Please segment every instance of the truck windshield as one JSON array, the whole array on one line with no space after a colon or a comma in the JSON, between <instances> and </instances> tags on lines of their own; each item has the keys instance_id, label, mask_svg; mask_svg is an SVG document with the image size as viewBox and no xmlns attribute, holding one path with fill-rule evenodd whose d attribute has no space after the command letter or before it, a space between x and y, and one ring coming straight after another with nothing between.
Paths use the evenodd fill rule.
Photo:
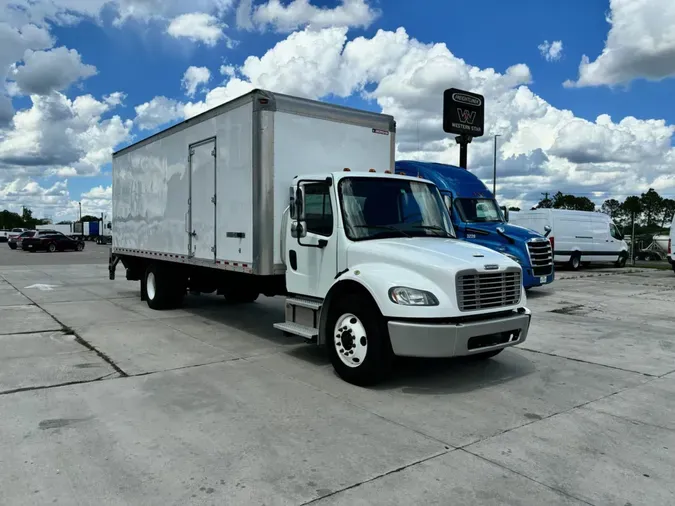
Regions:
<instances>
[{"instance_id":1,"label":"truck windshield","mask_svg":"<svg viewBox=\"0 0 675 506\"><path fill-rule=\"evenodd\" d=\"M456 205L465 222L469 223L484 222L503 222L504 220L500 210L493 199L471 198L456 198Z\"/></svg>"},{"instance_id":2,"label":"truck windshield","mask_svg":"<svg viewBox=\"0 0 675 506\"><path fill-rule=\"evenodd\" d=\"M341 180L339 186L339 197L341 201L342 213L347 237L352 240L361 240L400 237L456 237L439 192L435 186L427 183L394 178L350 177Z\"/></svg>"}]
</instances>

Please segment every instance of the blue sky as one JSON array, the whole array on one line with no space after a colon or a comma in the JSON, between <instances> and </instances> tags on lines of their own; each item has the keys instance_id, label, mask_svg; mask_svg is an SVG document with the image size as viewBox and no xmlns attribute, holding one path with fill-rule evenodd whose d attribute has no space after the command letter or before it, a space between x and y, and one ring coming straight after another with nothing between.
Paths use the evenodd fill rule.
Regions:
<instances>
[{"instance_id":1,"label":"blue sky","mask_svg":"<svg viewBox=\"0 0 675 506\"><path fill-rule=\"evenodd\" d=\"M128 130L97 140L96 147L80 148L77 154L60 154L75 164L49 163L49 149L39 145L41 163L16 164L28 148L16 140L27 136L13 121L0 130L0 205L17 206L22 199L37 208L46 201L47 214L64 215L92 188L111 185L109 158L95 157L95 162L77 165L88 149L115 150L189 116L192 103L197 109L217 105L216 88L228 100L242 86L262 86L285 92L395 114L402 130L399 156L455 162L456 148L432 125L425 125L414 150L402 144L419 118L438 117L443 84L477 90L486 89L487 107L494 107L486 131L503 135L500 163L504 171L502 194L516 202L528 202L541 191L568 191L602 198L638 193L653 185L666 195L674 195L673 144L675 65L667 56L675 54L675 47L663 46L660 54L653 49L660 41L674 41L675 11L668 0L630 0L646 6L629 12L626 0L568 0L564 2L476 0L470 3L444 0L428 0L422 9L405 0L290 1L253 1L252 27L246 28L237 15L243 12L239 0L199 0L189 3L166 0L161 11L123 10L148 0L93 0L87 11L71 9L79 4L70 0L0 0L3 4L22 4L23 19L5 13L0 23L18 32L25 28L27 19L53 37L51 43L31 47L49 58L59 46L78 52L81 64L95 67L95 75L64 77L50 89L40 91L47 101L89 95L100 102L114 91L124 93L124 100L91 121L99 123L115 117L121 123L133 121ZM364 67L347 91L340 89L345 68L358 67L357 58L341 51L357 37L373 40L379 30L394 32L403 26L408 38L395 46L372 43L359 58L391 67L384 74ZM29 66L22 51L3 58L0 50L0 67L8 63L6 86L15 113L31 109L36 92L15 69ZM225 36L210 44L197 26L188 26L176 37L168 27L184 13L209 15ZM162 96L174 112L161 111L166 120L146 129L137 107L152 102ZM191 97L180 83L188 67L208 68L210 79ZM488 144L475 144L474 168L484 180L488 175ZM547 60L538 47L545 42L561 41L562 50L555 58ZM228 85L229 76L219 73L222 64L234 65L238 72ZM314 54L308 47L332 38L339 41ZM87 203L95 213L107 205L104 195ZM296 76L288 75L286 58L295 56ZM415 88L407 94L396 90L396 79ZM443 42L449 51L440 56L428 48ZM580 77L580 63L586 54L592 66ZM326 50L337 45L335 61L326 63ZM243 66L249 55L259 58L256 68ZM344 42L330 30L347 26ZM59 184L58 198L34 189L47 190ZM612 124L596 123L597 116L609 114ZM506 79L507 69L518 64L514 79ZM566 80L580 80L578 87L562 86ZM325 75L307 77L323 65ZM43 130L35 137L45 140L52 131ZM621 122L627 115L637 118L638 123ZM71 16L68 25L54 13ZM292 38L305 33L304 45ZM636 39L654 43L640 48ZM647 157L654 170L643 169ZM44 59L39 72L49 72ZM608 48L611 57L598 58ZM665 120L654 127L649 120ZM297 82L310 81L303 90ZM615 51L628 44L630 51ZM81 138L92 137L88 129ZM265 56L278 43L277 51ZM415 80L424 74L421 86Z\"/></svg>"}]
</instances>

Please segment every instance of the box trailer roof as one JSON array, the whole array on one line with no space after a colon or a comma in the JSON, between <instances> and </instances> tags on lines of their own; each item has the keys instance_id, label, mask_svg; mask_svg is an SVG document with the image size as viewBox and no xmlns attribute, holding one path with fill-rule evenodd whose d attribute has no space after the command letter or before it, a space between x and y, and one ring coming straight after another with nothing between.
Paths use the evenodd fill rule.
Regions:
<instances>
[{"instance_id":1,"label":"box trailer roof","mask_svg":"<svg viewBox=\"0 0 675 506\"><path fill-rule=\"evenodd\" d=\"M113 153L113 158L117 157L160 139L239 107L254 100L254 110L283 111L308 116L314 116L339 122L365 126L392 132L396 132L396 123L393 116L351 108L309 99L282 94L260 89L255 89L250 92L206 111L200 114L152 135Z\"/></svg>"}]
</instances>

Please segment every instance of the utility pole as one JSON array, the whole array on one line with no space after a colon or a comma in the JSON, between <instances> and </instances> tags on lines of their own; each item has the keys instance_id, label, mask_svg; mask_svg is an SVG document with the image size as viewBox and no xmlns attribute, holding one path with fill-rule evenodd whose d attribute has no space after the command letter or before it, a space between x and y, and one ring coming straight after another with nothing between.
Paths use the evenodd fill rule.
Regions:
<instances>
[{"instance_id":1,"label":"utility pole","mask_svg":"<svg viewBox=\"0 0 675 506\"><path fill-rule=\"evenodd\" d=\"M500 134L496 134L495 136L494 134L494 149L493 170L493 198L497 199L496 198L496 180L497 176L496 174L497 152L497 138L501 136Z\"/></svg>"},{"instance_id":2,"label":"utility pole","mask_svg":"<svg viewBox=\"0 0 675 506\"><path fill-rule=\"evenodd\" d=\"M81 223L82 217L82 215L81 202L78 202L79 206L79 220Z\"/></svg>"}]
</instances>

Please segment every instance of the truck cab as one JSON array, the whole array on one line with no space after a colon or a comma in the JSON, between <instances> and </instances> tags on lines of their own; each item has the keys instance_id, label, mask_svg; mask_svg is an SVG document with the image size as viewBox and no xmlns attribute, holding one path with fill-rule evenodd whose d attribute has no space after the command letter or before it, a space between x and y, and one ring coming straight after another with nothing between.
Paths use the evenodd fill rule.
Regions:
<instances>
[{"instance_id":1,"label":"truck cab","mask_svg":"<svg viewBox=\"0 0 675 506\"><path fill-rule=\"evenodd\" d=\"M524 342L529 328L530 316L521 280L522 268L506 256L476 244L458 240L441 194L432 182L415 177L347 171L296 177L290 189L290 204L283 217L282 247L287 293L285 322L276 324L275 328L326 344L334 367L343 379L356 384L368 384L380 378L392 356L434 357L471 356L490 358L507 347Z\"/></svg>"},{"instance_id":2,"label":"truck cab","mask_svg":"<svg viewBox=\"0 0 675 506\"><path fill-rule=\"evenodd\" d=\"M509 224L493 195L476 176L467 170L459 167L437 163L412 161L396 161L396 173L424 178L436 184L448 205L453 225L458 237L469 242L487 247L505 255L519 264L523 271L523 285L527 289L544 285L553 282L555 274L551 245L547 238L532 230Z\"/></svg>"}]
</instances>

